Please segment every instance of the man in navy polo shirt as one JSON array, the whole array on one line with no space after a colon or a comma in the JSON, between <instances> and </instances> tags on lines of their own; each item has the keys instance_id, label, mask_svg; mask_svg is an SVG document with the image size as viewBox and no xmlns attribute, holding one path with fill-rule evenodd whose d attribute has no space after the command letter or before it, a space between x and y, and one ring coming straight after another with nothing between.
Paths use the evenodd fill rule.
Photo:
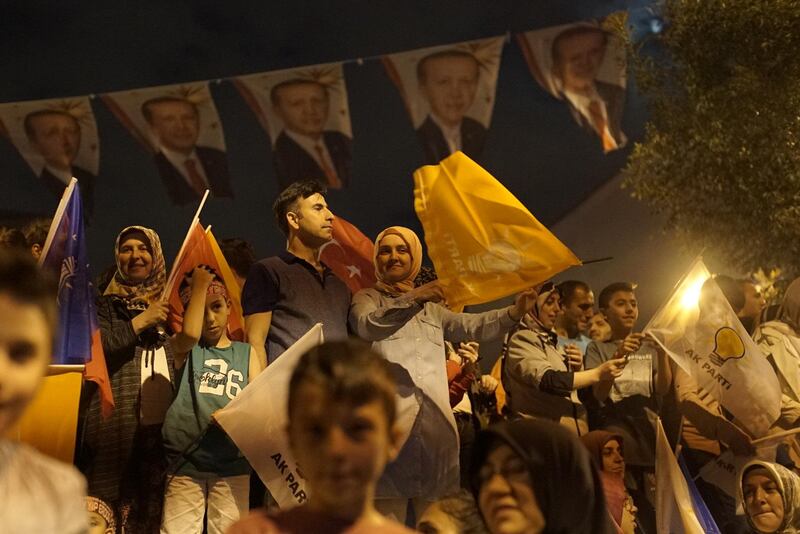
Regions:
<instances>
[{"instance_id":1,"label":"man in navy polo shirt","mask_svg":"<svg viewBox=\"0 0 800 534\"><path fill-rule=\"evenodd\" d=\"M261 260L252 266L243 288L242 299L247 340L256 350L263 366L272 362L316 323L322 323L325 341L334 341L348 338L347 321L351 295L345 284L335 276L331 270L319 261L319 248L332 239L333 215L326 203L324 186L315 181L294 182L280 193L273 206L278 226L287 237L286 252Z\"/></svg>"}]
</instances>

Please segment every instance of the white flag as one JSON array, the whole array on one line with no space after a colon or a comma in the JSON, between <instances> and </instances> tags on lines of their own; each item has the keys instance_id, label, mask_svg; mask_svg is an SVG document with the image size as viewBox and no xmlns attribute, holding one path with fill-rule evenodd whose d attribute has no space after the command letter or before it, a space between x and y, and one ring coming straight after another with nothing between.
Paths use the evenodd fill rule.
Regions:
<instances>
[{"instance_id":1,"label":"white flag","mask_svg":"<svg viewBox=\"0 0 800 534\"><path fill-rule=\"evenodd\" d=\"M689 488L664 432L660 419L657 421L656 460L656 531L660 533L679 534L706 534L695 510Z\"/></svg>"},{"instance_id":2,"label":"white flag","mask_svg":"<svg viewBox=\"0 0 800 534\"><path fill-rule=\"evenodd\" d=\"M322 323L317 323L258 376L233 400L226 407L215 414L215 419L243 453L282 509L286 509L302 504L308 499L309 490L290 449L286 432L288 420L287 408L289 380L301 356L324 341Z\"/></svg>"},{"instance_id":3,"label":"white flag","mask_svg":"<svg viewBox=\"0 0 800 534\"><path fill-rule=\"evenodd\" d=\"M762 437L780 413L781 391L777 378L772 368L742 325L719 287L714 281L702 261L698 259L667 301L651 320L645 329L685 371L691 375L701 389L707 392L735 417L754 437Z\"/></svg>"},{"instance_id":4,"label":"white flag","mask_svg":"<svg viewBox=\"0 0 800 534\"><path fill-rule=\"evenodd\" d=\"M771 462L775 462L777 446L791 436L800 433L800 427L791 430L764 437L753 441L756 451L756 456L735 456L730 449L710 461L700 469L698 476L715 485L733 498L738 499L738 476L744 466L752 460L761 460Z\"/></svg>"}]
</instances>

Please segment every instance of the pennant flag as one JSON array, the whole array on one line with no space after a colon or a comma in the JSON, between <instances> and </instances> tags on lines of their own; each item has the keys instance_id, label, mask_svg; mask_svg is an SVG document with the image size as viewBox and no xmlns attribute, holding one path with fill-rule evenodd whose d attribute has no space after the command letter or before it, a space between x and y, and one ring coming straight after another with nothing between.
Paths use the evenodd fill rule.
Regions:
<instances>
[{"instance_id":1,"label":"pennant flag","mask_svg":"<svg viewBox=\"0 0 800 534\"><path fill-rule=\"evenodd\" d=\"M372 287L376 281L373 258L374 250L373 242L356 227L337 215L333 222L333 238L320 248L320 258L348 287L353 294L364 288Z\"/></svg>"},{"instance_id":2,"label":"pennant flag","mask_svg":"<svg viewBox=\"0 0 800 534\"><path fill-rule=\"evenodd\" d=\"M382 60L388 75L399 90L425 154L425 164L435 164L456 151L461 150L474 159L479 159L483 151L494 105L497 80L505 36L449 45L439 46L384 56Z\"/></svg>"},{"instance_id":3,"label":"pennant flag","mask_svg":"<svg viewBox=\"0 0 800 534\"><path fill-rule=\"evenodd\" d=\"M657 532L676 534L691 534L720 533L698 493L691 492L685 476L678 463L666 437L660 418L657 422L656 457L656 514Z\"/></svg>"},{"instance_id":4,"label":"pennant flag","mask_svg":"<svg viewBox=\"0 0 800 534\"><path fill-rule=\"evenodd\" d=\"M173 204L182 205L196 202L208 188L214 197L233 197L222 125L210 91L208 81L204 81L105 94L101 98L118 119L143 146L154 155L154 161L168 195Z\"/></svg>"},{"instance_id":5,"label":"pennant flag","mask_svg":"<svg viewBox=\"0 0 800 534\"><path fill-rule=\"evenodd\" d=\"M350 181L352 152L352 133L347 95L342 63L330 63L318 65L242 76L233 79L233 83L257 117L272 141L273 161L281 189L296 181L314 179L334 189L346 187Z\"/></svg>"},{"instance_id":6,"label":"pennant flag","mask_svg":"<svg viewBox=\"0 0 800 534\"><path fill-rule=\"evenodd\" d=\"M443 284L448 305L459 306L488 302L531 287L574 265L580 265L580 260L545 227L497 180L463 153L457 152L439 164L420 168L414 174L415 209L424 229L428 253Z\"/></svg>"},{"instance_id":7,"label":"pennant flag","mask_svg":"<svg viewBox=\"0 0 800 534\"><path fill-rule=\"evenodd\" d=\"M644 332L650 334L664 349L697 383L700 388L708 393L737 419L753 437L762 437L780 414L781 390L777 378L771 366L742 325L722 292L701 260L697 259L673 293L645 327Z\"/></svg>"},{"instance_id":8,"label":"pennant flag","mask_svg":"<svg viewBox=\"0 0 800 534\"><path fill-rule=\"evenodd\" d=\"M228 265L220 251L220 258L215 254L207 232L203 228L199 221L195 218L191 226L186 239L176 259L164 293L168 296L169 311L168 322L173 332L181 332L184 310L180 295L182 284L190 284L192 271L199 265L210 266L225 284L232 304L232 309L228 321L229 338L239 341L244 341L244 321L238 291L238 285L233 280L233 285L229 285L233 276ZM228 273L227 281L224 271Z\"/></svg>"},{"instance_id":9,"label":"pennant flag","mask_svg":"<svg viewBox=\"0 0 800 534\"><path fill-rule=\"evenodd\" d=\"M41 182L55 197L60 199L71 178L75 177L79 182L83 198L83 210L90 216L93 210L93 192L99 168L99 144L97 126L88 96L62 99L20 102L0 105L0 122L4 127L3 135L13 144Z\"/></svg>"},{"instance_id":10,"label":"pennant flag","mask_svg":"<svg viewBox=\"0 0 800 534\"><path fill-rule=\"evenodd\" d=\"M242 452L283 510L305 503L309 497L309 490L290 449L286 432L288 420L287 408L290 377L302 355L324 342L322 324L318 323L262 372L233 400L223 409L215 413L215 419Z\"/></svg>"},{"instance_id":11,"label":"pennant flag","mask_svg":"<svg viewBox=\"0 0 800 534\"><path fill-rule=\"evenodd\" d=\"M110 416L114 403L101 341L94 300L95 296L90 275L81 201L77 180L73 178L67 187L54 217L39 261L42 268L51 272L59 278L57 303L59 315L58 337L55 344L52 363L58 365L85 364L85 378L98 384L101 397L102 412L104 417Z\"/></svg>"},{"instance_id":12,"label":"pennant flag","mask_svg":"<svg viewBox=\"0 0 800 534\"><path fill-rule=\"evenodd\" d=\"M605 26L614 17L625 16L616 12L602 21L582 22L530 31L516 36L532 75L543 88L557 98L565 101L577 123L587 131L599 136L605 153L623 147L628 140L620 128L624 109L626 85L626 58L624 44Z\"/></svg>"}]
</instances>

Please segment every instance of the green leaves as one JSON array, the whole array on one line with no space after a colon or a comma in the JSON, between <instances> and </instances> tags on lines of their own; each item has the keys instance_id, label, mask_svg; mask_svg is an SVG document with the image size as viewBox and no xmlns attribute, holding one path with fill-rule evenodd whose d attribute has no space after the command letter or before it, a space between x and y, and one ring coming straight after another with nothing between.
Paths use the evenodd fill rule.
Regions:
<instances>
[{"instance_id":1,"label":"green leaves","mask_svg":"<svg viewBox=\"0 0 800 534\"><path fill-rule=\"evenodd\" d=\"M636 145L623 172L625 184L636 198L642 199L668 218L669 231L676 231L693 251L706 248L735 268L748 271L779 266L790 276L800 274L800 99L800 25L800 0L665 0L666 30L649 43L629 44L632 58L631 64L638 87L649 103L650 118L643 142Z\"/></svg>"}]
</instances>

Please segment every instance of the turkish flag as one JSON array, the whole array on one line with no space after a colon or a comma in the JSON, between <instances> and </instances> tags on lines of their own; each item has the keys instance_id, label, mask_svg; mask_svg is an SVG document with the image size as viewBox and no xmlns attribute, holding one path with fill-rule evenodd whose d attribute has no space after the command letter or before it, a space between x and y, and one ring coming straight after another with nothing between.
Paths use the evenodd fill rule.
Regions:
<instances>
[{"instance_id":1,"label":"turkish flag","mask_svg":"<svg viewBox=\"0 0 800 534\"><path fill-rule=\"evenodd\" d=\"M373 259L374 247L373 242L368 238L356 227L347 221L337 216L333 222L333 238L320 249L320 260L326 265L347 285L351 292L355 293L364 288L372 287L376 281Z\"/></svg>"}]
</instances>

